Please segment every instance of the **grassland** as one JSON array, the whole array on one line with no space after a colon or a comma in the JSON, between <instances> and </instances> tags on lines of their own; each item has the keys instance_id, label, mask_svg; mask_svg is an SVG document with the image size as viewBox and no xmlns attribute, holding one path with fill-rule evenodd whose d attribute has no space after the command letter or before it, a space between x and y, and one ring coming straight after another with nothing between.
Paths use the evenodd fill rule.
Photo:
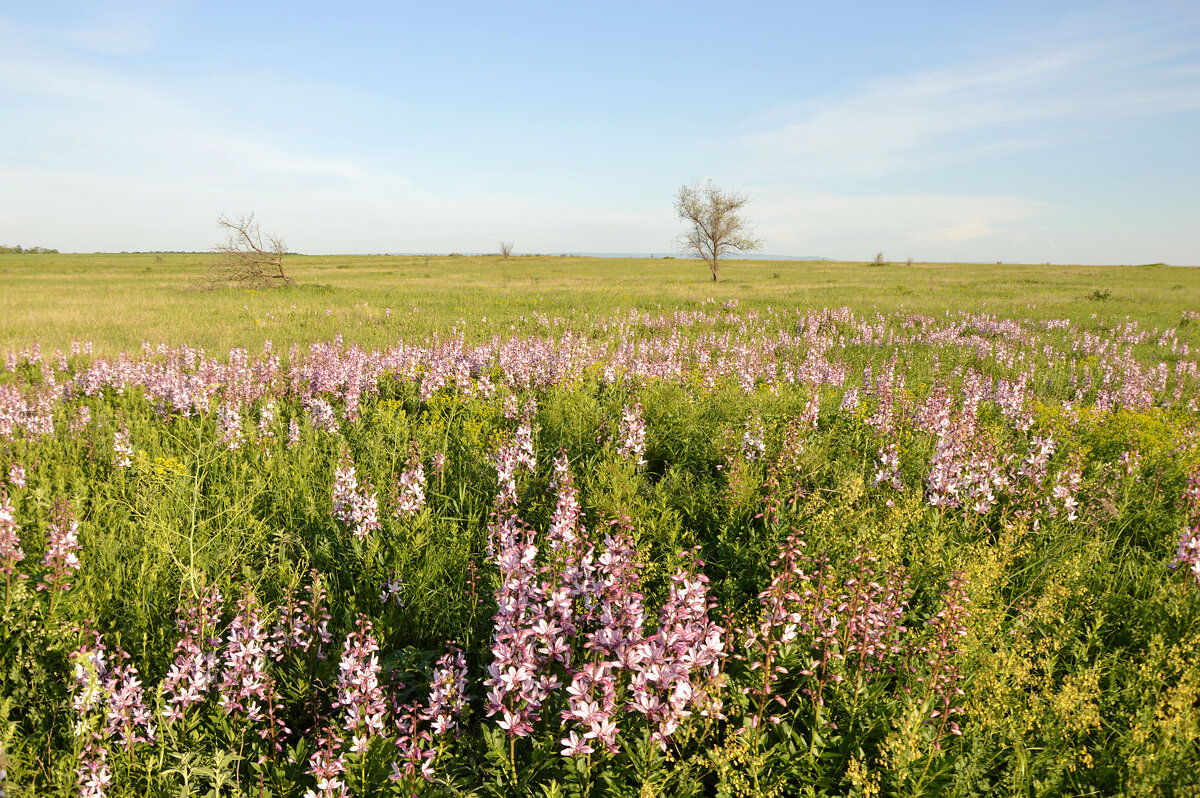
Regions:
<instances>
[{"instance_id":1,"label":"grassland","mask_svg":"<svg viewBox=\"0 0 1200 798\"><path fill-rule=\"evenodd\" d=\"M145 341L225 351L236 346L257 351L268 338L278 343L325 341L340 333L346 341L373 348L446 331L456 323L469 340L485 339L535 313L566 318L610 313L614 308L697 308L705 299L738 300L744 308L847 306L860 313L906 311L931 315L965 308L1008 317L1048 318L1129 315L1149 327L1177 326L1182 311L1200 306L1200 269L1157 266L1117 267L991 264L923 264L878 266L860 263L773 261L729 261L715 284L700 262L674 259L612 259L552 257L291 256L286 265L297 285L276 291L196 290L213 256L206 254L50 254L0 256L0 350L23 347L35 342L48 349L68 347L72 340L91 339L101 354L135 350Z\"/></svg>"},{"instance_id":2,"label":"grassland","mask_svg":"<svg viewBox=\"0 0 1200 798\"><path fill-rule=\"evenodd\" d=\"M272 292L194 290L208 255L0 255L0 513L0 794L97 798L423 796L621 798L632 796L1200 795L1200 270L1154 267L730 262L715 285L696 261L549 258L292 257L293 286Z\"/></svg>"}]
</instances>

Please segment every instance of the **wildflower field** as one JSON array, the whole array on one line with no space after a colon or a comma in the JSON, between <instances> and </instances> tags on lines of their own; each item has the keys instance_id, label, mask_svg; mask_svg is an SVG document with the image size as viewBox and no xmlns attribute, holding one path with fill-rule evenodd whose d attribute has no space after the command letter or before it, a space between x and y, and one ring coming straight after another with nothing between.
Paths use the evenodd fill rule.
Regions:
<instances>
[{"instance_id":1,"label":"wildflower field","mask_svg":"<svg viewBox=\"0 0 1200 798\"><path fill-rule=\"evenodd\" d=\"M298 285L271 293L193 292L184 285L200 256L2 256L0 375L0 793L6 796L395 796L1200 795L1200 274L1194 269L736 263L716 286L693 261L586 262L569 259L311 259L299 262Z\"/></svg>"}]
</instances>

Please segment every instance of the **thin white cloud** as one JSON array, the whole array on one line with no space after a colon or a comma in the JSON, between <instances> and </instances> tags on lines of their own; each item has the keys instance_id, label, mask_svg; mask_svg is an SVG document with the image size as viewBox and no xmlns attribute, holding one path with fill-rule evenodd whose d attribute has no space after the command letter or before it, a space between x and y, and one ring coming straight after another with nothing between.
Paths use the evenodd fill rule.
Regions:
<instances>
[{"instance_id":1,"label":"thin white cloud","mask_svg":"<svg viewBox=\"0 0 1200 798\"><path fill-rule=\"evenodd\" d=\"M1099 135L1122 122L1200 108L1200 73L1175 61L1197 49L1137 37L1097 39L1059 46L1051 51L1023 52L1004 59L897 76L869 85L855 95L826 102L817 101L775 110L764 116L761 130L746 139L756 174L764 178L833 177L870 178L939 164L1002 149L1037 147L1084 135Z\"/></svg>"},{"instance_id":2,"label":"thin white cloud","mask_svg":"<svg viewBox=\"0 0 1200 798\"><path fill-rule=\"evenodd\" d=\"M778 188L767 187L754 191L753 217L757 220L758 232L766 241L766 249L780 254L804 254L851 258L856 256L866 258L880 249L896 253L915 253L920 257L948 256L962 257L968 243L972 248L1005 250L1028 235L1029 227L1038 225L1038 218L1054 210L1053 205L1016 196L998 195L888 194L860 196L828 193L805 194Z\"/></svg>"},{"instance_id":3,"label":"thin white cloud","mask_svg":"<svg viewBox=\"0 0 1200 798\"><path fill-rule=\"evenodd\" d=\"M231 187L268 184L284 188L360 179L368 170L352 158L307 152L273 137L270 131L256 131L253 123L241 125L243 132L228 132L237 129L203 91L194 96L156 86L149 81L130 78L119 71L40 53L11 51L0 54L0 96L27 97L50 110L39 140L31 142L25 157L59 168L123 175L145 174L198 186L226 185Z\"/></svg>"},{"instance_id":4,"label":"thin white cloud","mask_svg":"<svg viewBox=\"0 0 1200 798\"><path fill-rule=\"evenodd\" d=\"M80 49L106 55L126 55L151 49L157 44L162 30L171 26L181 3L176 0L92 0L76 10L78 18L73 20L70 27L62 32L62 37Z\"/></svg>"},{"instance_id":5,"label":"thin white cloud","mask_svg":"<svg viewBox=\"0 0 1200 798\"><path fill-rule=\"evenodd\" d=\"M152 30L145 24L131 23L110 26L66 31L66 38L86 50L109 55L124 55L148 49L154 41Z\"/></svg>"}]
</instances>

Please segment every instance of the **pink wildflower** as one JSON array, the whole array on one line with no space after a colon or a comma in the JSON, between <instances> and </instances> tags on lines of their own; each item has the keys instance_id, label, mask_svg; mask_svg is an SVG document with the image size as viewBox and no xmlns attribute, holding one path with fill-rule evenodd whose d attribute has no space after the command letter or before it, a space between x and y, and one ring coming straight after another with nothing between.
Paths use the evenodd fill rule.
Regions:
<instances>
[{"instance_id":1,"label":"pink wildflower","mask_svg":"<svg viewBox=\"0 0 1200 798\"><path fill-rule=\"evenodd\" d=\"M20 526L16 523L14 509L6 493L0 487L0 570L5 574L6 578L11 580L16 564L25 559L21 546L19 534Z\"/></svg>"},{"instance_id":2,"label":"pink wildflower","mask_svg":"<svg viewBox=\"0 0 1200 798\"><path fill-rule=\"evenodd\" d=\"M646 427L640 402L635 400L634 404L623 408L618 433L620 441L618 445L618 453L627 456L632 456L635 460L636 465L646 465L644 455L646 443Z\"/></svg>"},{"instance_id":3,"label":"pink wildflower","mask_svg":"<svg viewBox=\"0 0 1200 798\"><path fill-rule=\"evenodd\" d=\"M78 524L75 520L67 503L61 502L56 505L48 531L48 546L42 564L47 570L42 583L38 585L38 590L64 591L70 588L69 579L81 564L76 552L80 550L78 538Z\"/></svg>"}]
</instances>

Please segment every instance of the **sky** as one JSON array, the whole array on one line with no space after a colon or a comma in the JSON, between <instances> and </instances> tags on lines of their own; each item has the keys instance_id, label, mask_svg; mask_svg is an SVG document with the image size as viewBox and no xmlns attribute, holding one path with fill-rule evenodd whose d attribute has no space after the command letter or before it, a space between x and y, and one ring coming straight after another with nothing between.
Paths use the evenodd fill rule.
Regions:
<instances>
[{"instance_id":1,"label":"sky","mask_svg":"<svg viewBox=\"0 0 1200 798\"><path fill-rule=\"evenodd\" d=\"M890 260L1200 265L1200 2L702 2L359 2L54 2L0 1L0 244L53 247L63 251L207 250L221 241L217 216L250 213L299 253L497 252L503 239L518 253L676 252L681 225L672 205L680 186L704 179L751 197L745 211L767 254L868 261L881 251Z\"/></svg>"}]
</instances>

